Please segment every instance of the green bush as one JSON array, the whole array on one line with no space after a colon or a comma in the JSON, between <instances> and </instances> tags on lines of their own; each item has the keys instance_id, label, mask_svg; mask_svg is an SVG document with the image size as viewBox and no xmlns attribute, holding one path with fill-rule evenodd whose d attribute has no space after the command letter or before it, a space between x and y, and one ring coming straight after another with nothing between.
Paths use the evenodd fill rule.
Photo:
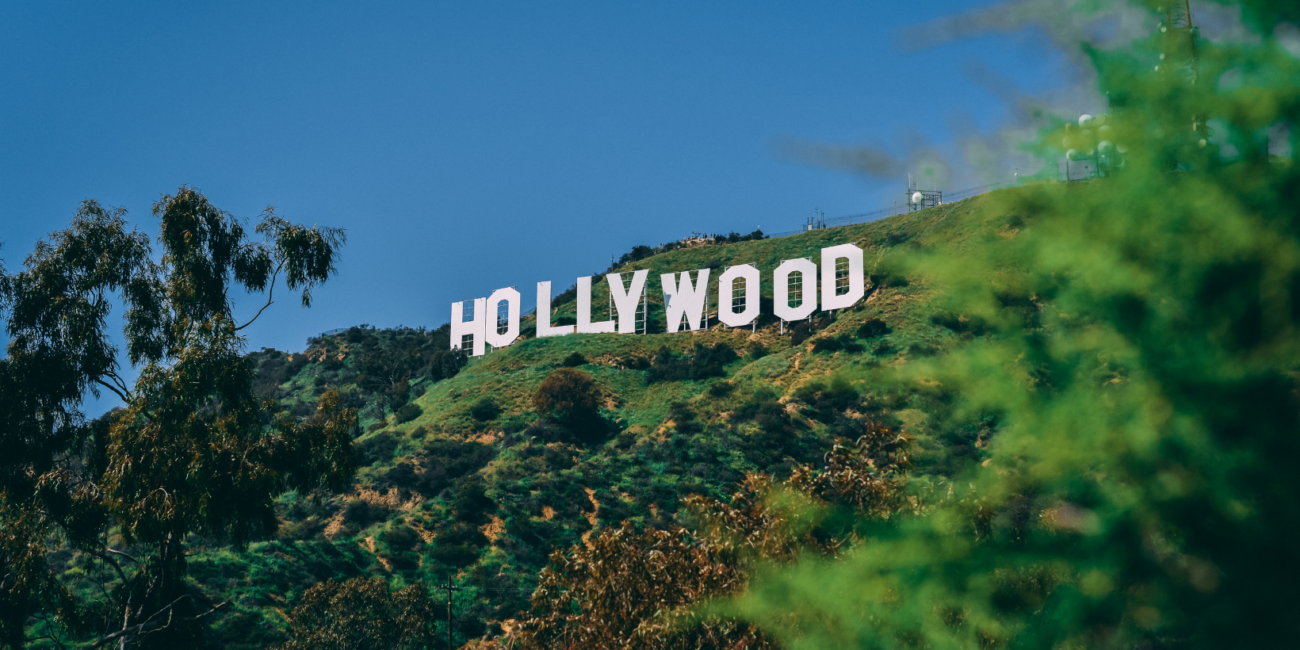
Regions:
<instances>
[{"instance_id":1,"label":"green bush","mask_svg":"<svg viewBox=\"0 0 1300 650\"><path fill-rule=\"evenodd\" d=\"M407 551L412 550L421 545L423 541L418 532L403 523L391 524L381 533L380 538L389 548L395 551Z\"/></svg>"},{"instance_id":2,"label":"green bush","mask_svg":"<svg viewBox=\"0 0 1300 650\"><path fill-rule=\"evenodd\" d=\"M696 414L686 403L678 401L670 404L669 418L675 423L675 427L678 433L687 434L696 433L702 430L702 426L698 421Z\"/></svg>"},{"instance_id":3,"label":"green bush","mask_svg":"<svg viewBox=\"0 0 1300 650\"><path fill-rule=\"evenodd\" d=\"M601 392L590 376L583 372L568 368L561 368L552 372L542 383L534 396L534 409L548 422L558 426L564 431L558 432L543 423L539 431L529 435L564 433L571 435L573 440L592 445L601 440L610 432L612 427L600 414Z\"/></svg>"},{"instance_id":4,"label":"green bush","mask_svg":"<svg viewBox=\"0 0 1300 650\"><path fill-rule=\"evenodd\" d=\"M793 398L808 406L807 415L824 423L830 423L836 415L859 404L860 396L856 389L845 379L837 376L832 379L829 384L818 380L810 381L795 391Z\"/></svg>"},{"instance_id":5,"label":"green bush","mask_svg":"<svg viewBox=\"0 0 1300 650\"><path fill-rule=\"evenodd\" d=\"M417 405L413 403L407 403L400 407L394 414L394 419L397 424L400 424L412 421L422 414L422 409Z\"/></svg>"},{"instance_id":6,"label":"green bush","mask_svg":"<svg viewBox=\"0 0 1300 650\"><path fill-rule=\"evenodd\" d=\"M714 384L708 389L708 393L710 396L719 398L724 397L730 394L734 391L735 385L727 381L721 381Z\"/></svg>"},{"instance_id":7,"label":"green bush","mask_svg":"<svg viewBox=\"0 0 1300 650\"><path fill-rule=\"evenodd\" d=\"M496 419L501 414L501 408L493 401L489 398L483 398L473 405L469 411L470 415L477 421L484 422Z\"/></svg>"},{"instance_id":8,"label":"green bush","mask_svg":"<svg viewBox=\"0 0 1300 650\"><path fill-rule=\"evenodd\" d=\"M997 416L981 462L967 462L953 478L915 477L914 503L883 522L860 522L861 545L837 550L835 561L814 555L758 575L729 612L763 625L788 647L931 648L1275 648L1295 645L1300 594L1296 589L1300 480L1300 409L1296 371L1300 363L1300 212L1300 61L1294 49L1300 6L1293 1L1224 2L1235 32L1218 42L1169 19L1186 3L1095 3L1047 7L1032 20L1069 44L1111 19L1149 32L1099 45L1084 43L1078 59L1096 66L1096 91L1110 97L1106 120L1072 115L1045 118L1036 128L1041 137L1021 148L1041 155L1043 179L1053 179L1069 148L1098 160L1105 175L1085 183L1037 183L980 199L997 214L1022 216L1027 227L931 250L907 247L897 268L924 279L943 310L931 322L963 335L939 356L913 359L906 372L918 394L941 389L953 402L943 408L962 417ZM940 209L932 219L963 219L961 208Z\"/></svg>"},{"instance_id":9,"label":"green bush","mask_svg":"<svg viewBox=\"0 0 1300 650\"><path fill-rule=\"evenodd\" d=\"M877 318L873 318L865 321L856 331L856 337L863 339L871 339L887 335L892 332L892 328L883 320Z\"/></svg>"},{"instance_id":10,"label":"green bush","mask_svg":"<svg viewBox=\"0 0 1300 650\"><path fill-rule=\"evenodd\" d=\"M843 334L835 337L824 337L814 342L813 349L814 352L832 352L843 351L852 353L855 352L862 352L864 347L847 334Z\"/></svg>"},{"instance_id":11,"label":"green bush","mask_svg":"<svg viewBox=\"0 0 1300 650\"><path fill-rule=\"evenodd\" d=\"M652 383L689 380L701 380L713 377L725 376L725 365L737 360L738 356L732 348L723 341L709 347L696 343L689 357L675 355L665 346L661 346L655 355L647 374L647 382Z\"/></svg>"},{"instance_id":12,"label":"green bush","mask_svg":"<svg viewBox=\"0 0 1300 650\"><path fill-rule=\"evenodd\" d=\"M457 520L471 523L480 524L486 523L496 508L496 503L486 493L486 485L480 480L467 480L460 485L452 505L452 509Z\"/></svg>"},{"instance_id":13,"label":"green bush","mask_svg":"<svg viewBox=\"0 0 1300 650\"><path fill-rule=\"evenodd\" d=\"M477 559L482 549L488 542L487 538L474 525L465 523L457 523L444 530L438 532L435 538L435 547L429 554L434 560L446 566L455 568L468 567Z\"/></svg>"},{"instance_id":14,"label":"green bush","mask_svg":"<svg viewBox=\"0 0 1300 650\"><path fill-rule=\"evenodd\" d=\"M386 520L390 512L389 508L360 499L354 499L347 502L342 511L343 520L353 525L357 528L363 528L377 522Z\"/></svg>"},{"instance_id":15,"label":"green bush","mask_svg":"<svg viewBox=\"0 0 1300 650\"><path fill-rule=\"evenodd\" d=\"M391 434L380 433L355 443L364 464L372 464L376 462L385 462L390 461L398 444L397 438Z\"/></svg>"}]
</instances>

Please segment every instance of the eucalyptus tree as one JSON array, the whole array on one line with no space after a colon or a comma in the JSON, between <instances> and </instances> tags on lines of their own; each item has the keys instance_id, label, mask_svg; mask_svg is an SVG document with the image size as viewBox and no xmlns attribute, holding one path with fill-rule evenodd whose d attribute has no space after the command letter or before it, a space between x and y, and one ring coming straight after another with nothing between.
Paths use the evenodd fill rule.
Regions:
<instances>
[{"instance_id":1,"label":"eucalyptus tree","mask_svg":"<svg viewBox=\"0 0 1300 650\"><path fill-rule=\"evenodd\" d=\"M38 637L95 639L89 647L190 647L196 645L203 620L221 605L199 602L186 586L186 542L194 533L240 545L277 529L272 500L287 490L341 489L350 483L354 465L351 442L356 412L342 408L337 393L325 393L316 414L303 420L269 412L253 393L254 368L244 359L242 331L269 307L280 281L310 307L313 289L333 275L345 235L341 229L297 226L267 209L252 233L193 188L183 187L154 204L162 255L156 258L148 236L128 228L123 211L84 201L68 228L39 243L18 272L0 275L0 307L6 307L10 339L0 370L0 643L15 649ZM98 598L77 597L47 560L52 550L72 547L113 574ZM140 371L133 384L124 380L107 321L115 297L125 308L124 336L127 360ZM101 419L89 422L81 410L84 395L115 393L126 405ZM231 296L240 290L267 295L251 318L238 323Z\"/></svg>"}]
</instances>

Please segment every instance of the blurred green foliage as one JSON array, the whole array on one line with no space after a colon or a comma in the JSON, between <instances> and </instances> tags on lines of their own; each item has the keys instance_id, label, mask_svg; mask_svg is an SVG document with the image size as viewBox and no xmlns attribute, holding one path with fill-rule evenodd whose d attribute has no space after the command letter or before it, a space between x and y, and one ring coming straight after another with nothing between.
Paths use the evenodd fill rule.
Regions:
<instances>
[{"instance_id":1,"label":"blurred green foliage","mask_svg":"<svg viewBox=\"0 0 1300 650\"><path fill-rule=\"evenodd\" d=\"M914 482L925 513L866 526L856 547L839 559L809 558L792 568L773 567L729 610L765 624L791 648L1286 648L1300 639L1300 601L1293 586L1300 573L1300 475L1291 467L1300 455L1296 375L1300 317L1300 168L1295 163L1300 97L1300 59L1279 39L1294 32L1300 4L1257 0L1237 3L1247 38L1219 44L1196 38L1194 69L1185 49L1170 48L1157 3L1146 4L1152 36L1119 49L1089 52L1113 107L1108 124L1127 153L1111 157L1111 175L1085 184L1052 183L992 195L1009 225L979 244L933 254L918 249L905 260L909 275L925 273L940 292L934 321L967 340L908 369L914 383L949 391L958 415L997 423L984 462L969 466L949 488L928 492ZM1077 128L1045 131L1035 148L1053 163Z\"/></svg>"}]
</instances>

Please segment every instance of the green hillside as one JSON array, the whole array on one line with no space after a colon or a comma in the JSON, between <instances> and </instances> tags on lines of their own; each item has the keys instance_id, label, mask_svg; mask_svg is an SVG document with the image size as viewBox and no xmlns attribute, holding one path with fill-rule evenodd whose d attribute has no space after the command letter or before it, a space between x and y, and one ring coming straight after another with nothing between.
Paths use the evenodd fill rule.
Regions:
<instances>
[{"instance_id":1,"label":"green hillside","mask_svg":"<svg viewBox=\"0 0 1300 650\"><path fill-rule=\"evenodd\" d=\"M950 412L951 395L906 384L900 371L917 358L934 355L980 332L978 323L943 310L925 276L898 272L900 252L974 247L1017 235L1028 215L1001 214L996 197L985 195L872 223L814 231L790 237L677 250L634 262L617 270L650 269L651 333L644 335L577 335L537 340L532 316L524 319L522 341L468 361L447 350L448 330L377 330L361 327L313 340L304 352L255 351L261 389L282 408L306 415L325 391L334 387L362 414L357 445L363 457L353 493L341 495L292 495L280 501L280 538L255 543L245 552L200 553L189 561L195 581L215 600L232 600L233 610L215 624L212 645L255 648L282 638L286 611L307 586L327 578L360 575L390 576L395 583L452 581L466 589L455 594L457 632L463 640L493 632L525 606L537 573L553 551L581 543L591 530L629 520L645 526L670 522L680 499L689 494L725 495L748 471L780 474L796 462L818 462L834 439L857 437L869 419L901 427L917 439L916 472L944 478L981 459L981 449L996 423L991 418L958 420ZM817 255L820 248L853 241L866 252L867 298L852 309L816 316L783 334L770 312L772 286L764 286L764 314L756 330L726 328L713 319L707 332L664 334L660 273L750 263L759 266L766 284L780 260ZM608 430L580 436L539 419L532 398L547 375L568 364L591 376L600 388ZM575 305L572 292L557 298L553 323L571 322ZM594 287L595 318L605 318L608 290L602 281Z\"/></svg>"}]
</instances>

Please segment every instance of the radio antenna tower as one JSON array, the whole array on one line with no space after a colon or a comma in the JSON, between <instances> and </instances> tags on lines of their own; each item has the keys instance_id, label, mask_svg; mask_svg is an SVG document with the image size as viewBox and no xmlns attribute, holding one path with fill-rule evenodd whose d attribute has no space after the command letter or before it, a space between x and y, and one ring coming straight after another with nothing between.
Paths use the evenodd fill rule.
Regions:
<instances>
[{"instance_id":1,"label":"radio antenna tower","mask_svg":"<svg viewBox=\"0 0 1300 650\"><path fill-rule=\"evenodd\" d=\"M814 208L813 214L808 217L804 227L804 232L826 228L825 215L819 208Z\"/></svg>"},{"instance_id":2,"label":"radio antenna tower","mask_svg":"<svg viewBox=\"0 0 1300 650\"><path fill-rule=\"evenodd\" d=\"M926 208L935 207L942 204L942 192L936 189L930 190L921 189L920 183L914 179L912 174L909 174L909 183L906 198L906 203L910 212Z\"/></svg>"},{"instance_id":3,"label":"radio antenna tower","mask_svg":"<svg viewBox=\"0 0 1300 650\"><path fill-rule=\"evenodd\" d=\"M1160 28L1164 38L1159 69L1163 75L1177 75L1178 79L1189 86L1196 83L1199 75L1198 58L1195 42L1197 30L1193 23L1188 0L1167 0L1169 4L1163 7L1163 16ZM1192 129L1202 138L1208 137L1209 132L1204 116L1193 116L1192 117Z\"/></svg>"},{"instance_id":4,"label":"radio antenna tower","mask_svg":"<svg viewBox=\"0 0 1300 650\"><path fill-rule=\"evenodd\" d=\"M1161 67L1166 74L1175 73L1181 74L1186 83L1194 84L1199 74L1195 41L1196 29L1193 24L1188 0L1169 0L1169 4L1165 7L1161 30L1164 36L1164 41L1161 57Z\"/></svg>"}]
</instances>

